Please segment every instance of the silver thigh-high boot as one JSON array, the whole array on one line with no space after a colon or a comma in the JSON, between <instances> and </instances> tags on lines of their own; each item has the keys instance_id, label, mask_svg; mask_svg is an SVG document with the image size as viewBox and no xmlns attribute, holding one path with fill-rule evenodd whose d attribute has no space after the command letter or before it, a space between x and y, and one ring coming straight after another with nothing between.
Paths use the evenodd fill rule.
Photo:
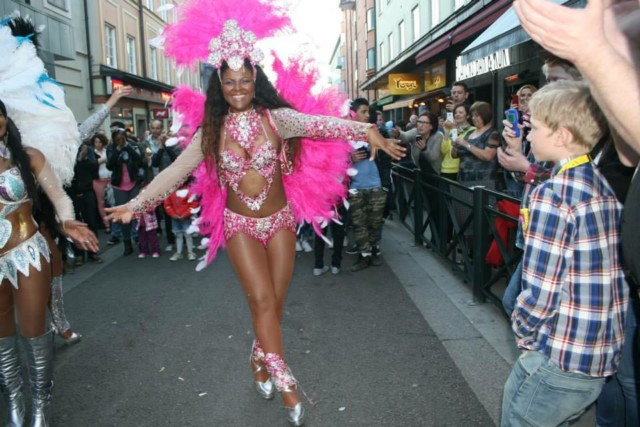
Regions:
<instances>
[{"instance_id":1,"label":"silver thigh-high boot","mask_svg":"<svg viewBox=\"0 0 640 427\"><path fill-rule=\"evenodd\" d=\"M261 371L265 370L264 363L264 352L258 339L254 339L250 359L250 365L254 375ZM263 399L269 400L273 398L275 394L275 387L271 377L264 382L254 381L256 390Z\"/></svg>"},{"instance_id":2,"label":"silver thigh-high boot","mask_svg":"<svg viewBox=\"0 0 640 427\"><path fill-rule=\"evenodd\" d=\"M49 305L52 321L52 327L55 333L62 336L62 334L70 330L71 327L69 322L67 321L64 308L62 282L62 276L54 276L50 284L50 296ZM81 341L82 336L76 332L72 332L68 338L63 337L68 345L76 344Z\"/></svg>"},{"instance_id":3,"label":"silver thigh-high boot","mask_svg":"<svg viewBox=\"0 0 640 427\"><path fill-rule=\"evenodd\" d=\"M0 338L0 388L5 396L8 412L6 427L22 427L24 423L25 413L25 404L22 386L21 367L19 359L16 336L14 335L8 337Z\"/></svg>"},{"instance_id":4,"label":"silver thigh-high boot","mask_svg":"<svg viewBox=\"0 0 640 427\"><path fill-rule=\"evenodd\" d=\"M278 353L266 353L264 361L267 369L279 393L292 392L296 390L298 382L292 374L290 369L286 363ZM301 401L292 408L285 406L288 421L291 426L299 427L304 424L306 413Z\"/></svg>"},{"instance_id":5,"label":"silver thigh-high boot","mask_svg":"<svg viewBox=\"0 0 640 427\"><path fill-rule=\"evenodd\" d=\"M53 371L53 342L50 335L53 331L49 331L42 336L34 338L29 338L21 337L25 350L28 362L28 373L32 397L32 414L31 427L47 427L51 425L50 420L49 410L53 385L52 377Z\"/></svg>"}]
</instances>

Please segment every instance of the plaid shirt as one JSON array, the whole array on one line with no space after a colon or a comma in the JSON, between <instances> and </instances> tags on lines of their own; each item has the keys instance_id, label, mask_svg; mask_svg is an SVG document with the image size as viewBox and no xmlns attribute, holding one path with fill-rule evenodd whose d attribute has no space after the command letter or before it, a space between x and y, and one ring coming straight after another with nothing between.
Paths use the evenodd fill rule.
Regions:
<instances>
[{"instance_id":1,"label":"plaid shirt","mask_svg":"<svg viewBox=\"0 0 640 427\"><path fill-rule=\"evenodd\" d=\"M623 328L628 298L628 289L621 266L620 251L620 232L622 207L612 190L592 163L588 162L560 172L563 163L555 166L552 178L536 187L530 195L529 220L525 231L525 244L523 262L522 292L519 296L511 320L519 348L538 351L544 354L563 371L581 373L594 377L603 377L615 373L624 336Z\"/></svg>"}]
</instances>

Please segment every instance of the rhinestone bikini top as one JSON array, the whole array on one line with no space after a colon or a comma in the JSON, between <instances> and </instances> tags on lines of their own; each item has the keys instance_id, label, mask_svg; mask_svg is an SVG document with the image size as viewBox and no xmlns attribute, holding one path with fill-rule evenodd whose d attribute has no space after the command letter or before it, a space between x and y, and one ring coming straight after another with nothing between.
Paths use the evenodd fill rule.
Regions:
<instances>
[{"instance_id":1,"label":"rhinestone bikini top","mask_svg":"<svg viewBox=\"0 0 640 427\"><path fill-rule=\"evenodd\" d=\"M272 143L267 138L266 142L258 146L254 146L252 153L247 152L246 158L234 151L229 149L223 149L219 165L220 169L220 179L221 183L226 183L231 189L250 210L258 212L266 200L272 184L277 163L278 154ZM250 169L254 169L257 173L265 179L266 183L260 193L254 197L249 196L243 193L239 188L240 183Z\"/></svg>"}]
</instances>

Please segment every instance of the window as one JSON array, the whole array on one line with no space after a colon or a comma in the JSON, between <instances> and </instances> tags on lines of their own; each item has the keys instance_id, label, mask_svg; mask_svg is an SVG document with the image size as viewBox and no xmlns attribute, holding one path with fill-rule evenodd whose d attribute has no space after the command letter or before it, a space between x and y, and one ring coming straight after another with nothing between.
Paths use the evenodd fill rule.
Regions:
<instances>
[{"instance_id":1,"label":"window","mask_svg":"<svg viewBox=\"0 0 640 427\"><path fill-rule=\"evenodd\" d=\"M69 4L69 0L46 0L46 3L51 6L53 6L66 12L70 12Z\"/></svg>"},{"instance_id":2,"label":"window","mask_svg":"<svg viewBox=\"0 0 640 427\"><path fill-rule=\"evenodd\" d=\"M383 13L385 2L384 0L378 0L378 13L379 15Z\"/></svg>"},{"instance_id":3,"label":"window","mask_svg":"<svg viewBox=\"0 0 640 427\"><path fill-rule=\"evenodd\" d=\"M146 0L146 7L151 10L154 10L154 0Z\"/></svg>"},{"instance_id":4,"label":"window","mask_svg":"<svg viewBox=\"0 0 640 427\"><path fill-rule=\"evenodd\" d=\"M434 27L438 25L440 21L440 5L439 0L432 0L431 5L431 26Z\"/></svg>"},{"instance_id":5,"label":"window","mask_svg":"<svg viewBox=\"0 0 640 427\"><path fill-rule=\"evenodd\" d=\"M106 63L109 67L117 68L117 62L116 39L116 35L115 28L105 23L105 57Z\"/></svg>"},{"instance_id":6,"label":"window","mask_svg":"<svg viewBox=\"0 0 640 427\"><path fill-rule=\"evenodd\" d=\"M168 11L163 9L161 12L161 17L163 21L168 22ZM166 6L167 0L160 0L160 7Z\"/></svg>"},{"instance_id":7,"label":"window","mask_svg":"<svg viewBox=\"0 0 640 427\"><path fill-rule=\"evenodd\" d=\"M406 48L405 26L404 21L400 21L398 25L399 43L399 52L403 52Z\"/></svg>"},{"instance_id":8,"label":"window","mask_svg":"<svg viewBox=\"0 0 640 427\"><path fill-rule=\"evenodd\" d=\"M375 69L376 65L375 63L376 57L374 48L370 48L367 52L367 68L368 70Z\"/></svg>"},{"instance_id":9,"label":"window","mask_svg":"<svg viewBox=\"0 0 640 427\"><path fill-rule=\"evenodd\" d=\"M375 17L374 9L372 8L367 10L367 31L371 31L375 29L376 24Z\"/></svg>"},{"instance_id":10,"label":"window","mask_svg":"<svg viewBox=\"0 0 640 427\"><path fill-rule=\"evenodd\" d=\"M357 85L358 83L358 70L357 67L354 71L354 77L353 75L354 80L353 80Z\"/></svg>"},{"instance_id":11,"label":"window","mask_svg":"<svg viewBox=\"0 0 640 427\"><path fill-rule=\"evenodd\" d=\"M132 74L137 74L137 69L136 46L136 42L134 37L127 35L127 43L126 47L127 51L128 67L128 72Z\"/></svg>"},{"instance_id":12,"label":"window","mask_svg":"<svg viewBox=\"0 0 640 427\"><path fill-rule=\"evenodd\" d=\"M190 71L187 71L185 74L185 80L186 85L191 86L191 75Z\"/></svg>"},{"instance_id":13,"label":"window","mask_svg":"<svg viewBox=\"0 0 640 427\"><path fill-rule=\"evenodd\" d=\"M155 47L151 47L150 50L150 77L155 80L159 79L158 78L158 75L157 50Z\"/></svg>"},{"instance_id":14,"label":"window","mask_svg":"<svg viewBox=\"0 0 640 427\"><path fill-rule=\"evenodd\" d=\"M455 0L454 9L455 10L456 10L464 5L465 1L466 0Z\"/></svg>"},{"instance_id":15,"label":"window","mask_svg":"<svg viewBox=\"0 0 640 427\"><path fill-rule=\"evenodd\" d=\"M388 57L389 61L393 60L395 56L393 41L393 34L391 33L389 34L388 35L388 46L389 52Z\"/></svg>"},{"instance_id":16,"label":"window","mask_svg":"<svg viewBox=\"0 0 640 427\"><path fill-rule=\"evenodd\" d=\"M380 52L380 65L381 67L385 65L386 64L385 49L384 42L381 42L379 46Z\"/></svg>"},{"instance_id":17,"label":"window","mask_svg":"<svg viewBox=\"0 0 640 427\"><path fill-rule=\"evenodd\" d=\"M164 82L169 85L171 85L171 64L168 58L164 57Z\"/></svg>"},{"instance_id":18,"label":"window","mask_svg":"<svg viewBox=\"0 0 640 427\"><path fill-rule=\"evenodd\" d=\"M419 7L417 6L413 8L411 13L412 17L413 42L417 41L420 37L420 22Z\"/></svg>"}]
</instances>

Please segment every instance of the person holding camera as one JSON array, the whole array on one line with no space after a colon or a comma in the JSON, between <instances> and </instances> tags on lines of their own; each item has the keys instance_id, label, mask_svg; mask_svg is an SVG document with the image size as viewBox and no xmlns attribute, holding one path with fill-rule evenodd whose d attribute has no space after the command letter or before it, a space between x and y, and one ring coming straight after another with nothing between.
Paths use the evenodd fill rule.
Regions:
<instances>
[{"instance_id":1,"label":"person holding camera","mask_svg":"<svg viewBox=\"0 0 640 427\"><path fill-rule=\"evenodd\" d=\"M438 131L437 116L433 113L428 111L421 114L417 121L417 135L411 146L411 154L413 162L425 173L439 175L441 171L443 157L441 150L441 146L443 139L443 135Z\"/></svg>"},{"instance_id":2,"label":"person holding camera","mask_svg":"<svg viewBox=\"0 0 640 427\"><path fill-rule=\"evenodd\" d=\"M113 143L107 147L107 168L112 171L111 182L114 192L115 204L119 205L127 203L137 195L140 189L140 176L138 172L142 166L142 154L137 144L128 141L124 129L116 129L112 135L112 139ZM131 225L128 223L122 223L122 229L124 250L123 255L126 256L133 254L133 249L131 239Z\"/></svg>"}]
</instances>

